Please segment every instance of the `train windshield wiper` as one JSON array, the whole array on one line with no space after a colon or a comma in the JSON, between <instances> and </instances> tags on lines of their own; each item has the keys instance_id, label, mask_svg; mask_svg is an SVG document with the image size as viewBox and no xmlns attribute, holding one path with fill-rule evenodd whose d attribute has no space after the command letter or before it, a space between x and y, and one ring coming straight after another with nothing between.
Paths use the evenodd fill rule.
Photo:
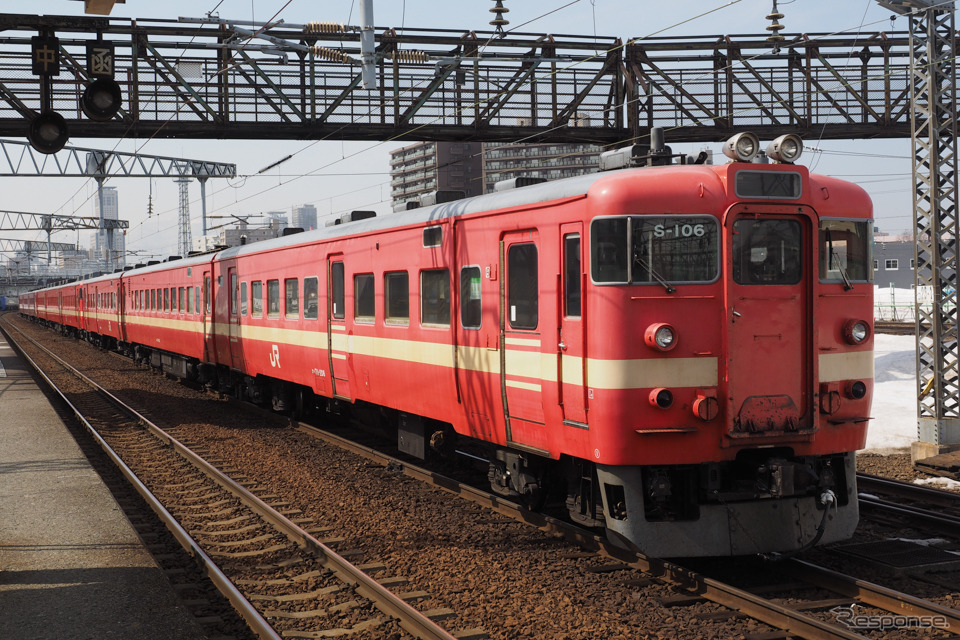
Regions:
<instances>
[{"instance_id":1,"label":"train windshield wiper","mask_svg":"<svg viewBox=\"0 0 960 640\"><path fill-rule=\"evenodd\" d=\"M638 255L635 255L635 261L639 266L647 271L651 277L664 287L667 293L670 294L676 292L676 288L667 281L648 263Z\"/></svg>"},{"instance_id":2,"label":"train windshield wiper","mask_svg":"<svg viewBox=\"0 0 960 640\"><path fill-rule=\"evenodd\" d=\"M834 262L844 282L844 290L849 291L854 288L847 274L840 256L833 248L832 234L830 229L826 229L826 241L829 259L828 270L834 269Z\"/></svg>"}]
</instances>

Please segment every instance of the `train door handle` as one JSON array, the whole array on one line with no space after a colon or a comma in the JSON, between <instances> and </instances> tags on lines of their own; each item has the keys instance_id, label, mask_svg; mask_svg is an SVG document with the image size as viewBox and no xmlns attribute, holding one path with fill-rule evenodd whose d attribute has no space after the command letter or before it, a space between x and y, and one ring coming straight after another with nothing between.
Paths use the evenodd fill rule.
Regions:
<instances>
[{"instance_id":1,"label":"train door handle","mask_svg":"<svg viewBox=\"0 0 960 640\"><path fill-rule=\"evenodd\" d=\"M567 345L561 340L558 345L558 348L563 351L564 351L567 349Z\"/></svg>"}]
</instances>

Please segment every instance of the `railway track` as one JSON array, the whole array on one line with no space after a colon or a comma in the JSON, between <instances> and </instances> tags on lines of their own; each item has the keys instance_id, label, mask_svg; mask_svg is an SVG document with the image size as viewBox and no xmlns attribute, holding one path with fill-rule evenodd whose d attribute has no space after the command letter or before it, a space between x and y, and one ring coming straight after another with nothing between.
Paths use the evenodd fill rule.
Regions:
<instances>
[{"instance_id":1,"label":"railway track","mask_svg":"<svg viewBox=\"0 0 960 640\"><path fill-rule=\"evenodd\" d=\"M947 607L800 561L768 562L757 560L718 563L719 569L712 567L699 571L691 564L679 564L631 553L609 544L605 539L561 521L528 510L436 472L399 461L385 454L308 425L294 425L301 432L362 455L376 466L425 482L500 513L504 521L515 520L548 532L554 537L563 537L584 549L585 572L607 576L625 586L642 589L646 585L668 585L668 595L661 598L661 605L668 608L686 607L691 604L706 603L705 610L694 615L706 625L719 620L755 620L779 630L777 637L759 628L758 635L743 634L747 637L863 638L857 630L844 626L833 609L858 606L858 613L881 619L885 616L909 616L911 620L936 620L945 633L960 631L960 613ZM756 565L756 573L771 578L766 582L738 584L729 576L738 572L737 563Z\"/></svg>"},{"instance_id":2,"label":"railway track","mask_svg":"<svg viewBox=\"0 0 960 640\"><path fill-rule=\"evenodd\" d=\"M374 580L364 571L375 572L383 566L356 567L317 538L324 530L309 527L309 523L295 521L297 513L276 500L272 505L242 485L244 478L232 478L37 342L20 332L18 341L10 331L4 331L11 343L61 398L172 533L260 638L317 638L369 631L376 637L411 637L436 640L455 640L453 636L430 619L450 616L453 611L420 612L408 603L427 596L419 592L394 594L388 587L403 586L402 578ZM27 339L40 356L32 359L19 343ZM88 390L78 390L73 380L81 380ZM476 631L468 631L460 637L481 637Z\"/></svg>"},{"instance_id":3,"label":"railway track","mask_svg":"<svg viewBox=\"0 0 960 640\"><path fill-rule=\"evenodd\" d=\"M882 518L900 525L907 524L913 528L933 532L956 539L960 536L960 494L905 483L866 474L858 474L859 499L862 513L869 516Z\"/></svg>"}]
</instances>

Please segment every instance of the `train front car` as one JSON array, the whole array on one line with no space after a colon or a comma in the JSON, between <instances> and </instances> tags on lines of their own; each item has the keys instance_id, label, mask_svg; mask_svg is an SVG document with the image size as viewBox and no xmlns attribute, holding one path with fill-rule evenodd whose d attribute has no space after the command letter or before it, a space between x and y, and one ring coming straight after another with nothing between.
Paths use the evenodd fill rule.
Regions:
<instances>
[{"instance_id":1,"label":"train front car","mask_svg":"<svg viewBox=\"0 0 960 640\"><path fill-rule=\"evenodd\" d=\"M589 196L591 305L587 374L593 450L584 453L595 461L608 535L626 540L650 554L660 556L738 555L792 550L851 537L858 521L854 452L864 446L873 386L871 203L864 191L852 183L810 174L805 167L789 163L757 164L748 155L721 166L682 165L620 172L594 185ZM757 146L754 136L740 147Z\"/></svg>"}]
</instances>

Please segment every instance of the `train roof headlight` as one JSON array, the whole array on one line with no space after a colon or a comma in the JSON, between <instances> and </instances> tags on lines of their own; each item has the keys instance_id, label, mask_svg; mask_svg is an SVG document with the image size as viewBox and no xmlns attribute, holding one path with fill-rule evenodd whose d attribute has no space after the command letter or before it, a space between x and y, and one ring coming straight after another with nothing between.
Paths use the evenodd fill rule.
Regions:
<instances>
[{"instance_id":1,"label":"train roof headlight","mask_svg":"<svg viewBox=\"0 0 960 640\"><path fill-rule=\"evenodd\" d=\"M742 162L751 162L758 154L760 150L760 145L759 138L754 134L750 132L743 132L732 137L726 141L723 147L723 151L726 156L734 160Z\"/></svg>"},{"instance_id":2,"label":"train roof headlight","mask_svg":"<svg viewBox=\"0 0 960 640\"><path fill-rule=\"evenodd\" d=\"M773 141L769 143L766 149L766 155L775 161L791 164L797 161L803 152L803 143L799 136L792 134L788 134L779 137Z\"/></svg>"},{"instance_id":3,"label":"train roof headlight","mask_svg":"<svg viewBox=\"0 0 960 640\"><path fill-rule=\"evenodd\" d=\"M677 335L675 330L671 325L664 323L657 323L647 328L644 335L645 343L652 348L662 351L668 351L674 348L677 342Z\"/></svg>"},{"instance_id":4,"label":"train roof headlight","mask_svg":"<svg viewBox=\"0 0 960 640\"><path fill-rule=\"evenodd\" d=\"M869 338L871 333L869 324L865 321L861 320L849 320L844 326L844 337L847 342L851 344L858 345L863 343Z\"/></svg>"}]
</instances>

